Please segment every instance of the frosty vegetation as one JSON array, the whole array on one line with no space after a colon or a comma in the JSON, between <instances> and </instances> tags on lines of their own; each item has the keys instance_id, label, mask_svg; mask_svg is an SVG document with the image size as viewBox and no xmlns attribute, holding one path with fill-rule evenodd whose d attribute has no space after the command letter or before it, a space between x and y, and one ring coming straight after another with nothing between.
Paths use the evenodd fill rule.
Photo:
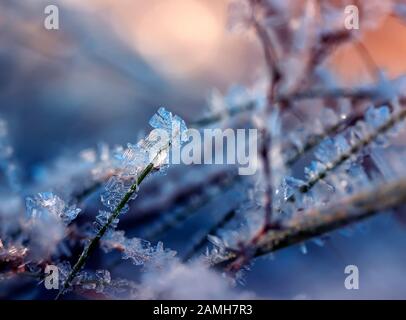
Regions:
<instances>
[{"instance_id":1,"label":"frosty vegetation","mask_svg":"<svg viewBox=\"0 0 406 320\"><path fill-rule=\"evenodd\" d=\"M0 188L0 284L10 290L21 285L24 279L42 283L46 264L58 265L60 273L59 299L74 294L87 298L155 299L160 298L249 298L255 296L233 288L257 257L297 243L306 252L306 241L323 242L320 237L331 231L359 221L372 215L389 212L406 201L406 167L398 157L406 151L404 146L394 143L404 132L406 113L406 75L391 80L368 58L358 42L362 33L377 26L387 14L405 20L406 6L400 1L356 1L360 11L360 30L345 30L343 9L350 1L313 1L241 0L230 3L230 29L242 33L255 34L264 53L264 74L251 88L233 86L225 96L214 90L206 113L189 126L196 128L258 128L257 174L241 178L232 166L217 168L182 166L182 176L174 184L167 161L171 148L187 141L185 121L161 107L150 121L152 129L162 129L172 133L175 126L177 135L157 145L154 131L124 147L110 147L101 143L97 148L84 150L75 157L61 156L44 171L36 186L26 186L21 183L18 161L14 156L6 121L0 121L0 168L3 183ZM204 232L184 241L191 245L180 256L160 241L163 234L185 221L214 196L241 182L247 192L233 209L217 217ZM356 47L371 75L371 80L355 87L346 85L332 68L331 57L334 51L345 44ZM142 228L137 236L128 236L120 227L120 220L140 224L146 216L155 216L154 222ZM110 269L127 262L132 263L137 277L130 279L111 277ZM140 188L157 182L165 197L146 199L137 198ZM112 254L113 263L106 263L95 269L89 262L99 254ZM92 216L84 202L100 198L97 215ZM145 201L144 212L132 211L131 206L138 201ZM159 201L174 209L169 213L159 211ZM187 170L193 170L193 177L188 177ZM36 190L27 196L26 190Z\"/></svg>"}]
</instances>

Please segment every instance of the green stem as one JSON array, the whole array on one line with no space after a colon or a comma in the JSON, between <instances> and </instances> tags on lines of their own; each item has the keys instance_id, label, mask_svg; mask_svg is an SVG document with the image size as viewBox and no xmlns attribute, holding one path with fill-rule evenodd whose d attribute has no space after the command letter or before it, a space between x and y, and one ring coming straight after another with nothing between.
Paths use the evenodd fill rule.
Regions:
<instances>
[{"instance_id":1,"label":"green stem","mask_svg":"<svg viewBox=\"0 0 406 320\"><path fill-rule=\"evenodd\" d=\"M100 229L96 235L91 241L88 246L85 247L78 260L72 269L57 296L56 295L56 300L60 298L60 297L68 287L70 283L85 264L88 258L93 251L97 246L100 240L108 229L112 223L120 214L125 205L128 203L132 196L136 191L138 187L147 176L153 171L154 167L154 161L152 161L140 174L137 178L136 182L131 186L109 218L105 225Z\"/></svg>"}]
</instances>

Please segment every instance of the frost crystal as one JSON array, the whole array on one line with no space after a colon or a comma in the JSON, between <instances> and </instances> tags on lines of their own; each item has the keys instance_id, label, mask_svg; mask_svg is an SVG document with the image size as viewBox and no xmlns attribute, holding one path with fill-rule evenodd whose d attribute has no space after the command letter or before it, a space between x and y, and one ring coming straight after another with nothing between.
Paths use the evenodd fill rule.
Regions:
<instances>
[{"instance_id":1,"label":"frost crystal","mask_svg":"<svg viewBox=\"0 0 406 320\"><path fill-rule=\"evenodd\" d=\"M209 242L213 244L213 246L220 252L218 253L223 253L225 252L227 247L223 240L216 236L212 235L208 235L207 238Z\"/></svg>"},{"instance_id":2,"label":"frost crystal","mask_svg":"<svg viewBox=\"0 0 406 320\"><path fill-rule=\"evenodd\" d=\"M155 247L148 241L138 238L126 238L123 231L111 231L103 238L102 249L106 252L116 249L122 252L123 259L130 259L137 266L149 264L147 265L157 267L163 266L175 257L176 253L175 251L164 249L162 242L159 242Z\"/></svg>"},{"instance_id":3,"label":"frost crystal","mask_svg":"<svg viewBox=\"0 0 406 320\"><path fill-rule=\"evenodd\" d=\"M312 161L310 165L304 169L305 171L306 178L310 180L315 178L322 172L326 169L326 166L322 163L318 161Z\"/></svg>"},{"instance_id":4,"label":"frost crystal","mask_svg":"<svg viewBox=\"0 0 406 320\"><path fill-rule=\"evenodd\" d=\"M182 119L168 111L164 108L160 108L156 114L151 119L149 123L153 128L163 130L163 132L154 130L145 139L141 139L136 145L128 144L126 149L116 153L115 158L119 162L118 169L118 173L110 178L105 186L105 190L101 196L101 202L112 212L116 210L125 195L134 189L130 197L130 201L137 197L138 186L135 186L138 175L152 162L157 169L166 163L169 152L169 147L179 145L183 142L187 141L187 128L185 123ZM100 222L106 220L106 212L102 211L98 218L95 229L100 228ZM121 209L121 213L129 211L128 203ZM115 226L118 221L114 221Z\"/></svg>"},{"instance_id":5,"label":"frost crystal","mask_svg":"<svg viewBox=\"0 0 406 320\"><path fill-rule=\"evenodd\" d=\"M384 106L385 107L375 108L369 108L366 113L365 119L367 124L376 129L383 125L386 121L387 122L390 117L391 113L388 107Z\"/></svg>"},{"instance_id":6,"label":"frost crystal","mask_svg":"<svg viewBox=\"0 0 406 320\"><path fill-rule=\"evenodd\" d=\"M105 225L106 225L112 214L112 213L108 211L100 210L98 215L96 216L96 220L94 223L95 230L98 231ZM109 227L113 229L115 229L117 226L119 221L120 220L116 218L115 220L114 218Z\"/></svg>"},{"instance_id":7,"label":"frost crystal","mask_svg":"<svg viewBox=\"0 0 406 320\"><path fill-rule=\"evenodd\" d=\"M149 124L154 128L168 130L166 131L171 132L172 128L172 113L168 111L164 108L160 108L156 114L155 113L151 119L150 118Z\"/></svg>"},{"instance_id":8,"label":"frost crystal","mask_svg":"<svg viewBox=\"0 0 406 320\"><path fill-rule=\"evenodd\" d=\"M304 181L291 177L286 177L284 180L284 185L283 194L285 201L289 199L299 191L299 189L307 185L306 184Z\"/></svg>"},{"instance_id":9,"label":"frost crystal","mask_svg":"<svg viewBox=\"0 0 406 320\"><path fill-rule=\"evenodd\" d=\"M48 220L56 217L62 220L64 224L68 224L75 219L81 210L75 206L67 206L65 202L60 198L56 195L51 192L45 192L43 193L38 193L35 197L26 197L26 203L27 213L30 218L36 220Z\"/></svg>"},{"instance_id":10,"label":"frost crystal","mask_svg":"<svg viewBox=\"0 0 406 320\"><path fill-rule=\"evenodd\" d=\"M308 252L307 247L305 243L301 243L300 245L300 249L303 254L307 254Z\"/></svg>"},{"instance_id":11,"label":"frost crystal","mask_svg":"<svg viewBox=\"0 0 406 320\"><path fill-rule=\"evenodd\" d=\"M105 187L105 192L101 196L101 202L108 208L113 211L115 210L120 203L124 195L128 192L131 187L135 182L133 177L126 176L120 175L122 176L114 176L110 178ZM122 210L122 212L127 212L129 208L127 203ZM131 197L131 200L135 199L137 195L135 192Z\"/></svg>"},{"instance_id":12,"label":"frost crystal","mask_svg":"<svg viewBox=\"0 0 406 320\"><path fill-rule=\"evenodd\" d=\"M156 114L150 119L149 123L153 128L158 129L162 129L166 131L171 138L173 144L176 142L176 139L180 139L181 142L187 142L187 127L183 119L178 116L171 113L164 108L160 108Z\"/></svg>"},{"instance_id":13,"label":"frost crystal","mask_svg":"<svg viewBox=\"0 0 406 320\"><path fill-rule=\"evenodd\" d=\"M99 269L94 272L86 271L80 271L69 284L69 286L66 291L77 290L78 292L91 291L102 294L110 298L120 298L120 294L124 293L127 298L135 297L134 291L136 293L137 285L130 281L122 279L112 279L109 271L107 270ZM70 263L66 261L58 264L60 286L64 285L65 282L72 270Z\"/></svg>"},{"instance_id":14,"label":"frost crystal","mask_svg":"<svg viewBox=\"0 0 406 320\"><path fill-rule=\"evenodd\" d=\"M316 158L321 162L324 164L329 164L332 160L336 158L337 154L337 149L333 139L329 138L327 138L322 142L318 148L315 153Z\"/></svg>"}]
</instances>

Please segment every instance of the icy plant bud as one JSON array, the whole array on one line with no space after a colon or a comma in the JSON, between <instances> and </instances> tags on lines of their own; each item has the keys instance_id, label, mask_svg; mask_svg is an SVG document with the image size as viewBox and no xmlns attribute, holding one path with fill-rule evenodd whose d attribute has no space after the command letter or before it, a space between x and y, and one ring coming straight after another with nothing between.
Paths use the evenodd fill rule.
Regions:
<instances>
[{"instance_id":1,"label":"icy plant bud","mask_svg":"<svg viewBox=\"0 0 406 320\"><path fill-rule=\"evenodd\" d=\"M153 128L158 129L162 129L166 131L170 135L172 139L179 138L181 142L187 142L187 132L186 134L187 128L185 122L179 116L175 115L168 111L164 108L160 108L156 114L150 119L149 123Z\"/></svg>"},{"instance_id":2,"label":"icy plant bud","mask_svg":"<svg viewBox=\"0 0 406 320\"><path fill-rule=\"evenodd\" d=\"M149 123L155 129L144 139L140 141L135 145L129 143L125 150L116 154L115 157L119 164L119 169L118 173L110 178L105 187L105 191L101 196L101 201L109 210L114 211L118 206L126 193L128 193L136 181L138 175L152 162L157 167L159 167L167 162L170 146L175 147L180 147L180 144L187 141L187 128L185 122L177 116L175 116L164 108L160 108L156 114L151 119ZM129 210L128 203L122 210L123 213ZM133 192L130 199L135 199L137 192ZM104 212L98 217L103 220Z\"/></svg>"},{"instance_id":3,"label":"icy plant bud","mask_svg":"<svg viewBox=\"0 0 406 320\"><path fill-rule=\"evenodd\" d=\"M179 151L181 144L188 141L187 128L184 120L168 111L164 108L160 108L156 114L150 119L149 123L154 129L142 144L150 147L149 153L150 157L150 161L154 163L157 167L168 162L169 151L170 147L174 150L173 155L179 154L175 150ZM178 158L175 162L181 161Z\"/></svg>"}]
</instances>

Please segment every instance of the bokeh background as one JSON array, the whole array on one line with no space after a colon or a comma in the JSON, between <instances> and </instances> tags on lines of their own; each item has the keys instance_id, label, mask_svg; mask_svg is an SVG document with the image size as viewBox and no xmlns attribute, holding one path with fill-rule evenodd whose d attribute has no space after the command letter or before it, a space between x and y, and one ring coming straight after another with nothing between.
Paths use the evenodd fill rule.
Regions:
<instances>
[{"instance_id":1,"label":"bokeh background","mask_svg":"<svg viewBox=\"0 0 406 320\"><path fill-rule=\"evenodd\" d=\"M60 10L60 31L47 31L43 26L45 7L50 1L1 0L0 5L0 116L8 120L16 158L22 166L23 178L27 183L35 181L38 168L49 163L62 154L73 154L84 148L91 147L102 141L111 144L123 144L129 141L136 141L140 132L146 128L149 117L162 105L174 111L188 121L194 120L204 113L210 92L214 89L224 92L233 84L251 85L263 72L263 59L256 38L248 31L230 31L227 25L227 0L53 0ZM322 247L310 243L308 254L303 255L296 246L277 253L274 258L259 259L246 277L245 288L264 298L406 298L405 254L406 228L392 216L380 216L350 231L351 236L347 237L337 234ZM368 31L361 40L375 62L392 77L406 72L406 25L396 18L386 16L377 29ZM369 74L353 46L349 45L334 53L333 65L338 74L351 85L368 80ZM360 291L349 291L344 289L344 266L355 263L360 269Z\"/></svg>"}]
</instances>

